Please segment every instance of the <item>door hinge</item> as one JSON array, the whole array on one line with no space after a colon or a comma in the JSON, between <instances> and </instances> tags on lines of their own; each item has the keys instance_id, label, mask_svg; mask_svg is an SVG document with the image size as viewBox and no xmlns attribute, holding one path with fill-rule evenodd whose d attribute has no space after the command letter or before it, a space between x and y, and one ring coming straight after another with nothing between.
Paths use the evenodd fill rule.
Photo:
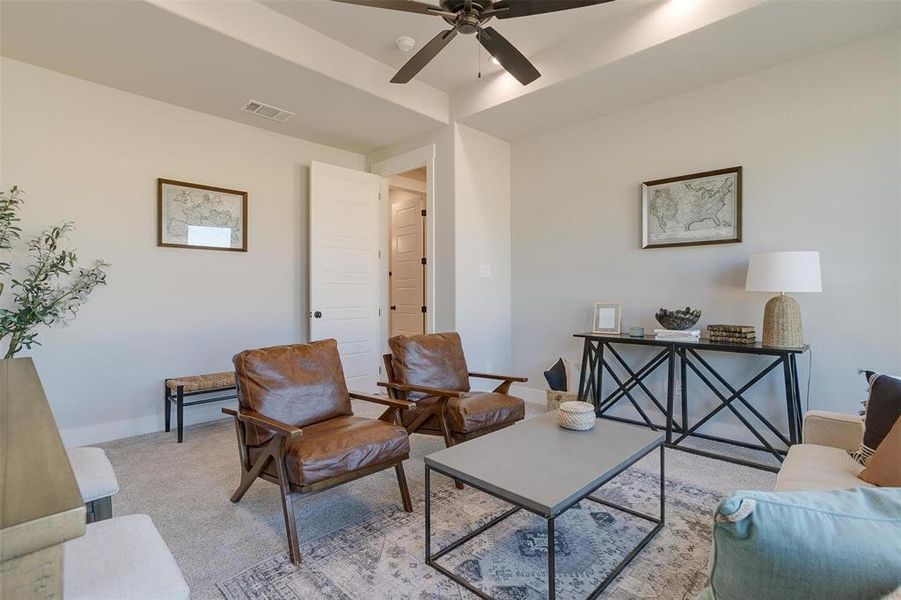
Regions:
<instances>
[{"instance_id":1,"label":"door hinge","mask_svg":"<svg viewBox=\"0 0 901 600\"><path fill-rule=\"evenodd\" d=\"M381 251L379 250L378 252L377 250L378 258L381 258Z\"/></svg>"},{"instance_id":2,"label":"door hinge","mask_svg":"<svg viewBox=\"0 0 901 600\"><path fill-rule=\"evenodd\" d=\"M426 313L427 311L427 307L425 306L421 306L421 311L422 313Z\"/></svg>"},{"instance_id":3,"label":"door hinge","mask_svg":"<svg viewBox=\"0 0 901 600\"><path fill-rule=\"evenodd\" d=\"M382 316L382 312L381 308L378 308L378 315L379 317Z\"/></svg>"},{"instance_id":4,"label":"door hinge","mask_svg":"<svg viewBox=\"0 0 901 600\"><path fill-rule=\"evenodd\" d=\"M422 257L421 259L421 263L422 265L426 265L427 263L427 259L426 257Z\"/></svg>"},{"instance_id":5,"label":"door hinge","mask_svg":"<svg viewBox=\"0 0 901 600\"><path fill-rule=\"evenodd\" d=\"M422 209L421 211L421 215L422 217L426 217L427 215L427 213L426 209Z\"/></svg>"}]
</instances>

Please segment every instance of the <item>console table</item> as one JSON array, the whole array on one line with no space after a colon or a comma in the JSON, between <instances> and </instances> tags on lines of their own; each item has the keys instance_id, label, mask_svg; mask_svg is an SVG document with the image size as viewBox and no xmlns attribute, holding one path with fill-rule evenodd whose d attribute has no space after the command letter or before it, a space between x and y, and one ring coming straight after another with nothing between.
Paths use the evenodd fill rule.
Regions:
<instances>
[{"instance_id":1,"label":"console table","mask_svg":"<svg viewBox=\"0 0 901 600\"><path fill-rule=\"evenodd\" d=\"M797 356L807 350L807 346L795 348L770 347L760 344L738 344L705 340L690 342L657 339L653 336L635 337L624 334L579 333L574 336L583 339L583 351L578 399L593 403L598 416L666 431L667 446L700 455L772 471L779 470L773 466L681 445L687 438L696 437L771 453L781 463L788 447L800 442L801 418L800 392L797 370ZM745 397L746 392L771 373L781 368L788 432L780 430ZM771 357L772 361L749 380L739 385L731 383L704 358L703 354L708 352ZM760 443L751 443L702 433L697 431L723 410L729 410ZM690 423L688 413L689 398L687 388L689 370L720 400L719 405ZM625 345L650 347L658 352L636 368L628 364L616 347ZM666 371L666 398L658 398L645 383L645 379L665 365ZM622 401L628 401L641 419L631 419L608 414L611 409ZM680 411L679 419L675 417L674 376L678 358L681 376ZM604 397L602 390L605 371L617 389ZM647 411L637 402L638 391L650 400L652 407ZM784 447L775 446L761 432L762 427L768 430ZM622 379L612 367L618 362L627 376ZM737 406L742 406L750 415L741 414ZM663 424L656 419L658 412L663 418ZM726 391L718 388L714 380Z\"/></svg>"}]
</instances>

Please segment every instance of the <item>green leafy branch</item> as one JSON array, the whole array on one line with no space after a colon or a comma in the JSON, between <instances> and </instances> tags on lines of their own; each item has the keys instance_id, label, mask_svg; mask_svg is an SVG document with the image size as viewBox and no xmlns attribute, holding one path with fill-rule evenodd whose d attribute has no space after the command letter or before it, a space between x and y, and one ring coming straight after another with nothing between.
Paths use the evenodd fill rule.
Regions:
<instances>
[{"instance_id":1,"label":"green leafy branch","mask_svg":"<svg viewBox=\"0 0 901 600\"><path fill-rule=\"evenodd\" d=\"M97 286L106 284L106 272L110 265L99 259L87 268L77 268L78 258L76 252L68 248L68 234L74 230L74 223L67 222L60 225L50 227L28 241L27 248L31 260L22 278L10 278L9 285L13 298L12 307L0 309L0 340L8 340L5 358L11 358L24 349L39 345L37 326L44 325L50 327L59 324L65 324L76 316L80 308ZM17 214L23 202L21 191L14 186L9 192L0 194L0 249L11 250L14 241L20 238L21 230L16 224L19 220ZM9 275L10 263L0 263L0 276ZM0 281L0 295L5 290Z\"/></svg>"}]
</instances>

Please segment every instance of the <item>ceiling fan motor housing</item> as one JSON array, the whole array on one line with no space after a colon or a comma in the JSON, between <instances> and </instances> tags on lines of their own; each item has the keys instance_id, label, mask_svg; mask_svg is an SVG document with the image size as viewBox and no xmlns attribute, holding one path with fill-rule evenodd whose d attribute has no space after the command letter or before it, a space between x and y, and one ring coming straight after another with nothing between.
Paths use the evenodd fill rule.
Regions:
<instances>
[{"instance_id":1,"label":"ceiling fan motor housing","mask_svg":"<svg viewBox=\"0 0 901 600\"><path fill-rule=\"evenodd\" d=\"M442 0L441 5L444 10L456 13L456 17L445 17L445 21L454 27L459 34L469 35L477 33L481 24L487 20L487 18L482 18L480 14L483 11L491 8L492 3L488 0L480 2L476 1L472 1L468 11L466 7L466 0Z\"/></svg>"}]
</instances>

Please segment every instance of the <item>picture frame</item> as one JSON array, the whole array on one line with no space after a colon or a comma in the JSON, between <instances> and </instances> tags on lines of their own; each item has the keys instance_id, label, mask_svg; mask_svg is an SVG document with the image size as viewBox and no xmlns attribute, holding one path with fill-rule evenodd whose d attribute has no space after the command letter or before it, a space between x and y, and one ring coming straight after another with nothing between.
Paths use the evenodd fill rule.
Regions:
<instances>
[{"instance_id":1,"label":"picture frame","mask_svg":"<svg viewBox=\"0 0 901 600\"><path fill-rule=\"evenodd\" d=\"M642 248L660 248L731 243L740 243L742 239L742 166L728 168L644 182L641 188L641 206Z\"/></svg>"},{"instance_id":2,"label":"picture frame","mask_svg":"<svg viewBox=\"0 0 901 600\"><path fill-rule=\"evenodd\" d=\"M243 191L160 178L157 181L157 246L162 247L247 252L247 239L248 193Z\"/></svg>"},{"instance_id":3,"label":"picture frame","mask_svg":"<svg viewBox=\"0 0 901 600\"><path fill-rule=\"evenodd\" d=\"M594 302L593 323L592 329L593 333L600 333L617 334L621 333L621 304L616 303Z\"/></svg>"}]
</instances>

